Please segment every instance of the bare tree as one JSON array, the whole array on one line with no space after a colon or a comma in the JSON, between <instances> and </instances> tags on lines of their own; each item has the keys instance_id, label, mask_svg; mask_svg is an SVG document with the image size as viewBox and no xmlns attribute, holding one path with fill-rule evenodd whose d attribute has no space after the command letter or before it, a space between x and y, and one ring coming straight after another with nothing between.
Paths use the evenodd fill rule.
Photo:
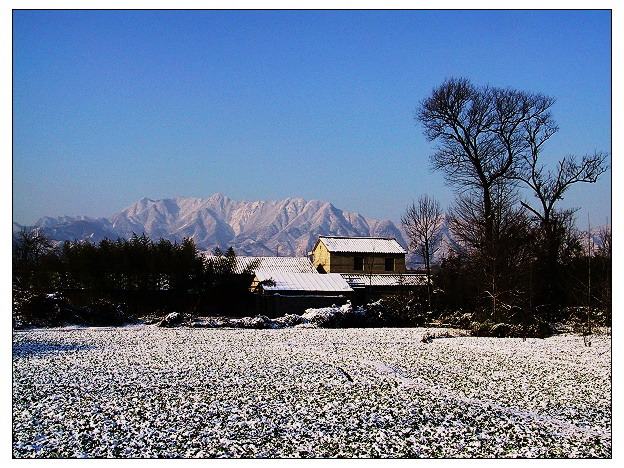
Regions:
<instances>
[{"instance_id":1,"label":"bare tree","mask_svg":"<svg viewBox=\"0 0 624 468\"><path fill-rule=\"evenodd\" d=\"M433 257L439 246L441 235L441 228L443 217L439 202L426 195L419 197L418 202L414 202L407 209L401 220L410 240L410 249L414 251L423 259L427 278L427 293L429 310L431 308L431 302L432 298L431 289L431 265Z\"/></svg>"},{"instance_id":2,"label":"bare tree","mask_svg":"<svg viewBox=\"0 0 624 468\"><path fill-rule=\"evenodd\" d=\"M579 183L595 183L608 168L606 161L609 155L601 152L583 156L579 162L575 156L566 156L558 162L555 170L547 170L540 160L543 143L557 130L551 123L536 119L524 124L524 135L527 145L527 151L523 152L520 165L513 177L530 188L537 201L534 205L523 200L522 205L533 214L542 233L544 243L540 253L544 258L547 300L554 301L558 299L558 264L559 254L565 234L563 231L576 210L559 210L556 205L572 185Z\"/></svg>"},{"instance_id":3,"label":"bare tree","mask_svg":"<svg viewBox=\"0 0 624 468\"><path fill-rule=\"evenodd\" d=\"M602 309L604 314L605 324L611 323L612 289L612 237L611 228L608 224L598 229L597 236L599 245L597 246L596 255L602 262L602 274L601 283L599 287L599 299L602 305Z\"/></svg>"},{"instance_id":4,"label":"bare tree","mask_svg":"<svg viewBox=\"0 0 624 468\"><path fill-rule=\"evenodd\" d=\"M598 240L597 251L597 255L603 257L607 258L610 260L612 256L612 233L610 225L606 224L598 229L596 235Z\"/></svg>"},{"instance_id":5,"label":"bare tree","mask_svg":"<svg viewBox=\"0 0 624 468\"><path fill-rule=\"evenodd\" d=\"M38 228L32 229L23 228L15 234L13 238L13 257L14 261L20 264L24 264L28 262L32 262L37 263L42 256L53 249L54 243L44 234L42 230Z\"/></svg>"},{"instance_id":6,"label":"bare tree","mask_svg":"<svg viewBox=\"0 0 624 468\"><path fill-rule=\"evenodd\" d=\"M544 95L491 87L475 87L467 79L448 79L421 103L416 118L423 126L428 140L437 142L436 152L431 156L432 168L443 171L449 184L455 186L460 196L458 210L464 214L455 218L462 221L453 224L459 236L464 236L470 248L479 252L477 256L482 260L485 276L492 281L487 290L492 297L493 313L496 309L498 286L496 282L501 273L499 255L506 251L502 239L507 237L499 230L511 219L502 199L515 199L518 172L521 168L525 155L531 148L526 133L530 128L540 128L534 137L536 143L542 145L557 129L551 118L550 109L555 100ZM470 227L465 223L472 219L476 224Z\"/></svg>"},{"instance_id":7,"label":"bare tree","mask_svg":"<svg viewBox=\"0 0 624 468\"><path fill-rule=\"evenodd\" d=\"M494 205L493 201L495 186L505 179L511 181L521 161L521 155L527 151L529 146L524 134L526 128L539 126L534 121L542 122L540 128L549 128L551 132L556 131L549 110L554 103L554 99L538 94L531 94L509 89L486 87L478 88L465 79L448 79L438 88L434 90L431 96L422 102L415 118L423 124L428 140L439 142L436 151L431 158L433 168L444 172L448 182L458 188L460 192L475 190L482 199L486 244L494 236ZM549 135L544 131L542 137Z\"/></svg>"},{"instance_id":8,"label":"bare tree","mask_svg":"<svg viewBox=\"0 0 624 468\"><path fill-rule=\"evenodd\" d=\"M36 270L44 256L53 251L54 245L53 241L39 228L30 229L23 228L13 236L12 251L13 273L12 278L14 287L28 289L33 287L33 279Z\"/></svg>"},{"instance_id":9,"label":"bare tree","mask_svg":"<svg viewBox=\"0 0 624 468\"><path fill-rule=\"evenodd\" d=\"M501 310L508 311L520 302L525 292L521 289L519 280L530 264L530 256L531 238L527 219L524 210L517 208L517 194L504 183L495 185L493 201L493 220L494 234L491 240L486 243L483 201L478 196L467 194L459 196L450 210L449 225L456 238L458 254L469 258L471 275L482 285L481 295L490 302L492 316Z\"/></svg>"}]
</instances>

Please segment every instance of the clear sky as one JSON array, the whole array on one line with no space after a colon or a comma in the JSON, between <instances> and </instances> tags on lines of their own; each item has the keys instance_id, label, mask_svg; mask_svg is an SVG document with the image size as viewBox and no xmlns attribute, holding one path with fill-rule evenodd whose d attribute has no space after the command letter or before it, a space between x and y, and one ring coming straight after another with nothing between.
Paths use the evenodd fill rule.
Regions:
<instances>
[{"instance_id":1,"label":"clear sky","mask_svg":"<svg viewBox=\"0 0 624 468\"><path fill-rule=\"evenodd\" d=\"M466 77L479 86L487 84L550 95L558 100L552 111L560 129L545 147L544 161L551 163L566 155L611 151L611 13L607 11L111 11L13 11L13 220L26 225L43 216L76 215L109 216L143 197L158 199L178 196L207 197L218 191L235 200L275 200L290 197L328 200L341 209L377 219L398 220L408 204L424 192L434 196L446 207L454 197L441 176L430 171L429 156L433 150L414 118L415 107L447 77ZM586 226L589 212L593 226L611 219L611 171L598 183L572 187L562 206L582 207L577 216L580 227Z\"/></svg>"}]
</instances>

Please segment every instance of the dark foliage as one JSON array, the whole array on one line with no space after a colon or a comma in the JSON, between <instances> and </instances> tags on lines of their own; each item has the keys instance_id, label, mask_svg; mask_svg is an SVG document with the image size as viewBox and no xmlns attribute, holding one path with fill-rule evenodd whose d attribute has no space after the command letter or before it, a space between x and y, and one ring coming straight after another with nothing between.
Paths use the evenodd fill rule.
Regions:
<instances>
[{"instance_id":1,"label":"dark foliage","mask_svg":"<svg viewBox=\"0 0 624 468\"><path fill-rule=\"evenodd\" d=\"M38 230L30 231L22 230L13 239L13 294L15 326L44 325L71 323L97 326L118 325L132 321L135 317L149 315L163 316L177 310L193 313L207 313L216 308L222 313L233 313L226 305L244 307L252 303L248 289L251 279L248 269L243 275L235 274L236 255L231 248L215 262L204 262L192 239L185 239L180 243L163 239L152 241L144 235L113 241L105 238L98 245L86 242L67 241L57 247Z\"/></svg>"},{"instance_id":2,"label":"dark foliage","mask_svg":"<svg viewBox=\"0 0 624 468\"><path fill-rule=\"evenodd\" d=\"M225 253L218 248L213 252L213 256L205 259L203 263L203 270L202 281L200 286L201 290L198 301L198 308L209 315L228 315L245 316L254 306L254 298L248 289L253 279L253 272L258 264L258 259L243 266L239 265L233 248L229 247Z\"/></svg>"}]
</instances>

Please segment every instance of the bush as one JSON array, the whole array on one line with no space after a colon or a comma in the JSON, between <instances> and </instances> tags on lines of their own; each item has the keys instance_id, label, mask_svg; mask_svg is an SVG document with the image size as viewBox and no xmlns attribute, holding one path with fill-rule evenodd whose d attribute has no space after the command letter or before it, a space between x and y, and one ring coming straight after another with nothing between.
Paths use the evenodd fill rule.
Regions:
<instances>
[{"instance_id":1,"label":"bush","mask_svg":"<svg viewBox=\"0 0 624 468\"><path fill-rule=\"evenodd\" d=\"M33 293L29 291L14 291L13 296L13 321L14 327L19 328L27 326L57 326L66 322L70 322L75 318L76 311L65 297L59 294L51 294Z\"/></svg>"},{"instance_id":2,"label":"bush","mask_svg":"<svg viewBox=\"0 0 624 468\"><path fill-rule=\"evenodd\" d=\"M539 319L535 319L528 323L524 332L524 336L529 337L542 338L546 338L553 335L555 331L554 327L549 323L543 320Z\"/></svg>"},{"instance_id":3,"label":"bush","mask_svg":"<svg viewBox=\"0 0 624 468\"><path fill-rule=\"evenodd\" d=\"M302 316L304 321L322 328L357 328L382 327L420 326L426 322L427 316L421 313L418 305L403 302L392 297L373 302L361 307L353 308L350 302L340 307L329 307L314 309L308 309Z\"/></svg>"},{"instance_id":4,"label":"bush","mask_svg":"<svg viewBox=\"0 0 624 468\"><path fill-rule=\"evenodd\" d=\"M470 324L471 335L485 337L510 338L545 338L553 335L554 329L549 323L537 318L533 319L522 324L512 324L505 322L500 322L496 323L489 318L482 322L474 321Z\"/></svg>"},{"instance_id":5,"label":"bush","mask_svg":"<svg viewBox=\"0 0 624 468\"><path fill-rule=\"evenodd\" d=\"M471 329L471 325L473 321L473 314L465 312L460 309L455 311L441 316L440 319L452 326L457 328L466 329Z\"/></svg>"},{"instance_id":6,"label":"bush","mask_svg":"<svg viewBox=\"0 0 624 468\"><path fill-rule=\"evenodd\" d=\"M181 324L184 320L184 315L178 312L172 312L168 314L162 319L158 322L157 327L172 327Z\"/></svg>"},{"instance_id":7,"label":"bush","mask_svg":"<svg viewBox=\"0 0 624 468\"><path fill-rule=\"evenodd\" d=\"M490 336L490 331L494 323L488 319L483 322L475 321L471 322L470 329L472 336L483 336L485 337Z\"/></svg>"},{"instance_id":8,"label":"bush","mask_svg":"<svg viewBox=\"0 0 624 468\"><path fill-rule=\"evenodd\" d=\"M15 329L30 326L61 326L69 324L76 325L99 326L117 326L125 324L128 320L125 306L121 304L114 304L105 300L99 300L87 306L79 308L74 307L67 298L58 293L49 294L33 293L26 291L14 291L13 304L13 325Z\"/></svg>"},{"instance_id":9,"label":"bush","mask_svg":"<svg viewBox=\"0 0 624 468\"><path fill-rule=\"evenodd\" d=\"M127 315L124 305L120 304L114 304L106 300L100 299L86 307L81 308L79 312L79 317L82 324L94 326L119 326L125 324L127 321Z\"/></svg>"},{"instance_id":10,"label":"bush","mask_svg":"<svg viewBox=\"0 0 624 468\"><path fill-rule=\"evenodd\" d=\"M275 328L273 325L272 320L266 316L258 315L252 318L246 317L240 319L241 326L244 328L259 329Z\"/></svg>"},{"instance_id":11,"label":"bush","mask_svg":"<svg viewBox=\"0 0 624 468\"><path fill-rule=\"evenodd\" d=\"M512 337L518 336L518 329L513 325L506 323L497 323L491 327L489 332L490 336L499 338Z\"/></svg>"},{"instance_id":12,"label":"bush","mask_svg":"<svg viewBox=\"0 0 624 468\"><path fill-rule=\"evenodd\" d=\"M277 324L280 328L293 327L297 325L301 324L305 321L301 315L293 314L288 314L284 316L274 319L273 322Z\"/></svg>"},{"instance_id":13,"label":"bush","mask_svg":"<svg viewBox=\"0 0 624 468\"><path fill-rule=\"evenodd\" d=\"M316 308L307 309L302 316L302 322L312 324L322 328L326 328L361 327L366 326L366 319L362 309L358 308L354 310L350 302L340 307L333 306L333 307Z\"/></svg>"}]
</instances>

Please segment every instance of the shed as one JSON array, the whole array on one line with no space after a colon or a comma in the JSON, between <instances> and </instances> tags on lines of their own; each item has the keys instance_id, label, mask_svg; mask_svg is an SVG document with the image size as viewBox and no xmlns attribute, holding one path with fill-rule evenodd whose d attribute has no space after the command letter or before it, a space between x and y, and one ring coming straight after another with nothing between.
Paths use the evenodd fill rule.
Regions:
<instances>
[{"instance_id":1,"label":"shed","mask_svg":"<svg viewBox=\"0 0 624 468\"><path fill-rule=\"evenodd\" d=\"M258 270L254 279L256 298L256 312L268 316L282 316L286 314L301 314L310 308L328 307L334 305L342 305L352 298L354 291L340 274L296 273Z\"/></svg>"},{"instance_id":2,"label":"shed","mask_svg":"<svg viewBox=\"0 0 624 468\"><path fill-rule=\"evenodd\" d=\"M358 305L368 303L385 297L399 295L415 291L416 289L427 285L427 275L423 273L389 274L350 274L340 274L354 290L353 302Z\"/></svg>"},{"instance_id":3,"label":"shed","mask_svg":"<svg viewBox=\"0 0 624 468\"><path fill-rule=\"evenodd\" d=\"M340 274L329 274L321 275L317 273L297 273L277 271L262 270L258 270L254 281L257 291L265 293L296 294L308 294L313 293L319 295L331 295L349 293L354 291Z\"/></svg>"}]
</instances>

